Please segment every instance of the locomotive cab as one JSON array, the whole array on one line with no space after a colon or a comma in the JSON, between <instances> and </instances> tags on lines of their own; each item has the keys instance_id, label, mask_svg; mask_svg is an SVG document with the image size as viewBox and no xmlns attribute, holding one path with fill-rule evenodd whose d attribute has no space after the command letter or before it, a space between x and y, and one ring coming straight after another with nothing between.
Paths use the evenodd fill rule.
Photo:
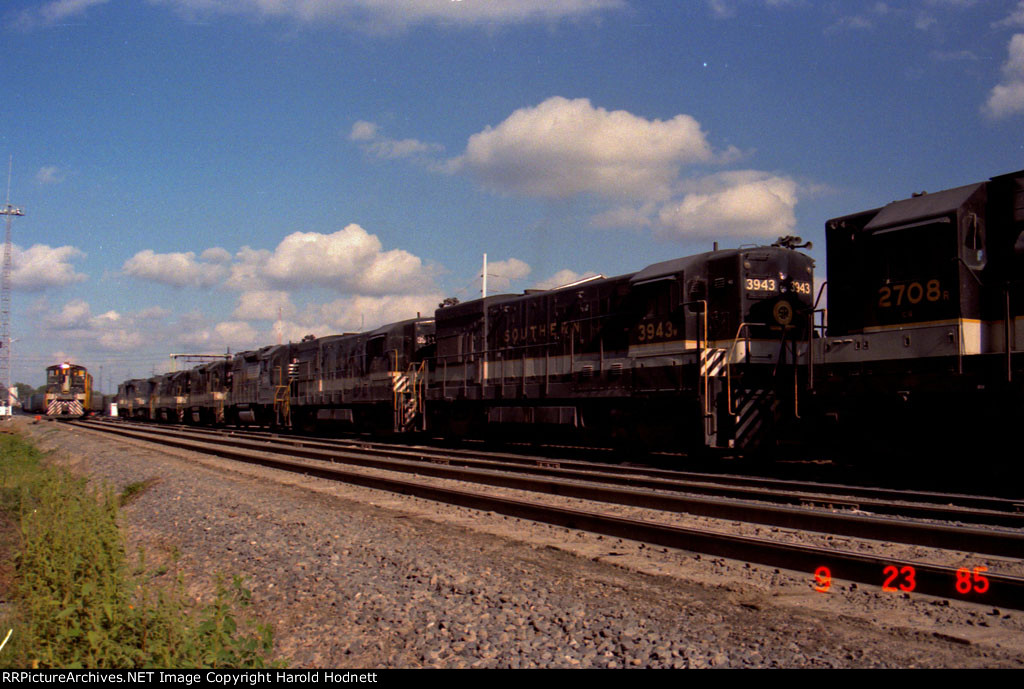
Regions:
<instances>
[{"instance_id":1,"label":"locomotive cab","mask_svg":"<svg viewBox=\"0 0 1024 689\"><path fill-rule=\"evenodd\" d=\"M882 444L896 448L902 440L931 438L939 443L960 439L997 436L983 429L996 429L1020 409L1020 349L1024 300L1021 288L1024 242L1024 170L990 180L930 194L923 193L868 211L827 221L829 302L827 336L817 343L814 366L825 366L816 394L827 413L853 429L869 425Z\"/></svg>"},{"instance_id":2,"label":"locomotive cab","mask_svg":"<svg viewBox=\"0 0 1024 689\"><path fill-rule=\"evenodd\" d=\"M958 328L965 354L980 351L980 330L975 326L982 319L981 296L988 259L986 248L986 185L981 183L895 202L879 210L831 220L827 223L830 297L829 336L926 329L933 326ZM916 347L911 339L910 352L899 351L886 343L879 356L917 357L943 354L943 346L933 353L928 349L941 344L923 336Z\"/></svg>"},{"instance_id":3,"label":"locomotive cab","mask_svg":"<svg viewBox=\"0 0 1024 689\"><path fill-rule=\"evenodd\" d=\"M86 414L90 409L91 399L92 377L84 367L65 362L47 368L47 384L44 402L47 416L54 418L77 418Z\"/></svg>"},{"instance_id":4,"label":"locomotive cab","mask_svg":"<svg viewBox=\"0 0 1024 689\"><path fill-rule=\"evenodd\" d=\"M228 393L230 389L230 361L226 358L210 362L197 366L191 370L190 375L188 400L190 405L190 419L191 423L210 424L225 424Z\"/></svg>"}]
</instances>

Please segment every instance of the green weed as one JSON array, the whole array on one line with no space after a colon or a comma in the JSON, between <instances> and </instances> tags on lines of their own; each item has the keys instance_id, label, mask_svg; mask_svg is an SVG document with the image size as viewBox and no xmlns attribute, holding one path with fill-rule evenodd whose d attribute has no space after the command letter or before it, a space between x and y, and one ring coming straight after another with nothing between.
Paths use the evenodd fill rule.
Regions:
<instances>
[{"instance_id":1,"label":"green weed","mask_svg":"<svg viewBox=\"0 0 1024 689\"><path fill-rule=\"evenodd\" d=\"M41 453L17 437L0 434L0 513L6 517L6 545L15 549L14 567L2 581L15 605L0 615L0 640L10 628L14 635L0 653L0 666L15 667L109 668L138 667L264 667L274 643L269 626L237 623L237 611L248 606L251 595L237 576L229 587L219 577L213 602L200 608L189 601L180 575L172 586L154 587L141 557L139 569L130 573L117 521L120 505L149 486L144 482L118 495L108 489L94 491L84 480L43 464Z\"/></svg>"},{"instance_id":2,"label":"green weed","mask_svg":"<svg viewBox=\"0 0 1024 689\"><path fill-rule=\"evenodd\" d=\"M151 478L144 481L135 482L125 487L122 491L119 497L120 506L124 507L158 482L157 478Z\"/></svg>"}]
</instances>

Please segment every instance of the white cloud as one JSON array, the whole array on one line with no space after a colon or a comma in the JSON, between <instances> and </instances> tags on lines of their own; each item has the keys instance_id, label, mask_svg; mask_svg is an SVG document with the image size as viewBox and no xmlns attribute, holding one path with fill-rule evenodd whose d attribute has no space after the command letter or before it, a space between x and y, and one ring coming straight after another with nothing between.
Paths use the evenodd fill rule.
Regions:
<instances>
[{"instance_id":1,"label":"white cloud","mask_svg":"<svg viewBox=\"0 0 1024 689\"><path fill-rule=\"evenodd\" d=\"M84 348L82 343L90 343L94 347L107 351L125 352L134 350L158 340L158 336L151 328L140 328L135 319L111 310L98 315L93 315L89 303L82 299L73 299L62 306L59 311L49 313L43 317L40 324L44 331L57 332L62 340L76 340L80 349Z\"/></svg>"},{"instance_id":2,"label":"white cloud","mask_svg":"<svg viewBox=\"0 0 1024 689\"><path fill-rule=\"evenodd\" d=\"M129 276L178 287L209 287L221 281L228 273L222 265L195 261L195 252L177 252L158 254L151 250L147 249L137 253L123 264L122 270Z\"/></svg>"},{"instance_id":3,"label":"white cloud","mask_svg":"<svg viewBox=\"0 0 1024 689\"><path fill-rule=\"evenodd\" d=\"M713 16L717 19L727 19L735 17L737 13L736 5L741 0L707 0L707 4ZM806 0L745 0L745 4L764 5L770 7L783 7L795 5L804 4Z\"/></svg>"},{"instance_id":4,"label":"white cloud","mask_svg":"<svg viewBox=\"0 0 1024 689\"><path fill-rule=\"evenodd\" d=\"M225 283L226 288L242 291L250 291L268 288L264 274L263 269L272 252L264 249L253 249L247 246L241 249L235 256L235 262L230 265L229 276Z\"/></svg>"},{"instance_id":5,"label":"white cloud","mask_svg":"<svg viewBox=\"0 0 1024 689\"><path fill-rule=\"evenodd\" d=\"M712 162L715 157L698 122L688 115L680 114L667 121L645 119L622 110L610 111L592 106L589 100L552 97L536 106L519 109L498 125L471 136L464 155L449 161L448 170L467 172L492 189L534 196L562 198L581 193L593 193L606 196L653 198L666 197L683 164Z\"/></svg>"},{"instance_id":6,"label":"white cloud","mask_svg":"<svg viewBox=\"0 0 1024 689\"><path fill-rule=\"evenodd\" d=\"M843 30L865 30L874 28L874 24L871 19L863 15L849 15L840 18L825 30L825 34L834 33Z\"/></svg>"},{"instance_id":7,"label":"white cloud","mask_svg":"<svg viewBox=\"0 0 1024 689\"><path fill-rule=\"evenodd\" d=\"M66 171L56 166L43 166L38 170L36 177L37 182L44 185L51 185L63 182L66 178Z\"/></svg>"},{"instance_id":8,"label":"white cloud","mask_svg":"<svg viewBox=\"0 0 1024 689\"><path fill-rule=\"evenodd\" d=\"M848 11L852 7L857 8L854 14L840 14L836 20L825 29L826 34L849 30L858 31L871 30L877 27L900 25L909 25L920 31L931 31L941 26L952 23L959 23L959 18L949 16L950 12L966 9L975 4L975 0L927 0L917 3L862 2L856 3L833 3L826 10L830 12Z\"/></svg>"},{"instance_id":9,"label":"white cloud","mask_svg":"<svg viewBox=\"0 0 1024 689\"><path fill-rule=\"evenodd\" d=\"M325 303L310 303L299 312L283 291L241 294L238 307L229 320L211 324L198 313L182 319L174 329L173 341L194 348L210 351L223 351L226 347L236 351L255 348L276 342L297 342L309 334L320 337L332 334L370 330L384 324L414 318L419 313L425 316L431 316L444 295L438 293L374 296L354 296L341 298ZM282 320L277 320L277 303L282 307ZM262 325L252 324L252 320L263 321Z\"/></svg>"},{"instance_id":10,"label":"white cloud","mask_svg":"<svg viewBox=\"0 0 1024 689\"><path fill-rule=\"evenodd\" d=\"M992 89L989 98L982 109L989 116L996 119L1000 119L1024 113L1024 34L1016 34L1011 39L1008 50L1009 54L1007 61L1003 66L1003 81Z\"/></svg>"},{"instance_id":11,"label":"white cloud","mask_svg":"<svg viewBox=\"0 0 1024 689\"><path fill-rule=\"evenodd\" d=\"M239 303L232 315L235 318L242 320L276 320L280 316L287 319L295 315L296 308L290 299L288 292L272 290L260 290L256 291L243 292L239 297Z\"/></svg>"},{"instance_id":12,"label":"white cloud","mask_svg":"<svg viewBox=\"0 0 1024 689\"><path fill-rule=\"evenodd\" d=\"M366 294L392 294L417 292L431 284L431 277L419 258L399 248L383 252L381 240L356 224L350 224L341 230L330 234L296 232L286 237L266 259L264 271L268 279L279 286L320 286L343 292Z\"/></svg>"},{"instance_id":13,"label":"white cloud","mask_svg":"<svg viewBox=\"0 0 1024 689\"><path fill-rule=\"evenodd\" d=\"M203 251L200 255L200 260L208 262L221 264L230 263L232 259L231 253L220 247L214 247Z\"/></svg>"},{"instance_id":14,"label":"white cloud","mask_svg":"<svg viewBox=\"0 0 1024 689\"><path fill-rule=\"evenodd\" d=\"M158 306L154 306L145 308L135 314L135 317L139 319L166 319L171 313L169 310Z\"/></svg>"},{"instance_id":15,"label":"white cloud","mask_svg":"<svg viewBox=\"0 0 1024 689\"><path fill-rule=\"evenodd\" d=\"M85 253L72 246L53 247L43 244L36 244L26 250L16 245L12 246L12 287L23 291L37 291L51 287L56 287L81 282L87 279L86 274L76 273L70 262L74 259L84 257Z\"/></svg>"},{"instance_id":16,"label":"white cloud","mask_svg":"<svg viewBox=\"0 0 1024 689\"><path fill-rule=\"evenodd\" d=\"M568 269L564 269L557 272L547 279L539 282L532 287L535 289L552 289L576 282L585 278L596 276L597 273L590 271L580 274Z\"/></svg>"},{"instance_id":17,"label":"white cloud","mask_svg":"<svg viewBox=\"0 0 1024 689\"><path fill-rule=\"evenodd\" d=\"M725 0L708 0L708 5L714 17L720 19L726 19L736 16L736 8Z\"/></svg>"},{"instance_id":18,"label":"white cloud","mask_svg":"<svg viewBox=\"0 0 1024 689\"><path fill-rule=\"evenodd\" d=\"M488 293L508 289L512 281L524 278L531 272L531 267L525 262L515 258L499 261L489 261L487 266L488 282Z\"/></svg>"},{"instance_id":19,"label":"white cloud","mask_svg":"<svg viewBox=\"0 0 1024 689\"><path fill-rule=\"evenodd\" d=\"M380 133L380 128L375 123L364 121L357 121L353 125L348 138L352 141L360 142L364 151L379 158L386 159L393 159L406 158L418 155L441 151L443 146L436 144L424 142L411 138L399 140L389 138Z\"/></svg>"},{"instance_id":20,"label":"white cloud","mask_svg":"<svg viewBox=\"0 0 1024 689\"><path fill-rule=\"evenodd\" d=\"M955 50L953 51L933 51L929 54L932 58L940 62L948 62L967 61L976 62L980 60L977 54L969 50Z\"/></svg>"},{"instance_id":21,"label":"white cloud","mask_svg":"<svg viewBox=\"0 0 1024 689\"><path fill-rule=\"evenodd\" d=\"M653 203L646 203L639 207L629 206L616 207L593 216L590 221L591 226L603 228L615 228L632 227L639 228L648 227L652 224L651 217L655 207Z\"/></svg>"},{"instance_id":22,"label":"white cloud","mask_svg":"<svg viewBox=\"0 0 1024 689\"><path fill-rule=\"evenodd\" d=\"M214 328L214 333L212 340L214 344L224 343L238 347L259 346L269 344L269 340L260 341L258 331L249 324L242 321L228 321L217 324Z\"/></svg>"},{"instance_id":23,"label":"white cloud","mask_svg":"<svg viewBox=\"0 0 1024 689\"><path fill-rule=\"evenodd\" d=\"M916 15L914 22L914 27L919 30L925 31L930 29L938 24L938 20L934 17L926 13L920 13Z\"/></svg>"},{"instance_id":24,"label":"white cloud","mask_svg":"<svg viewBox=\"0 0 1024 689\"><path fill-rule=\"evenodd\" d=\"M36 8L22 10L15 17L13 25L17 29L28 30L41 26L53 25L75 16L85 13L89 8L97 5L106 4L110 0L52 0Z\"/></svg>"},{"instance_id":25,"label":"white cloud","mask_svg":"<svg viewBox=\"0 0 1024 689\"><path fill-rule=\"evenodd\" d=\"M490 1L470 0L450 1L446 0L149 0L157 4L169 5L191 16L211 14L230 14L291 19L302 22L313 22L325 20L341 21L371 31L395 30L418 24L430 23L448 26L492 26L496 24L519 24L527 22L548 21L585 16L626 6L624 0L511 0Z\"/></svg>"},{"instance_id":26,"label":"white cloud","mask_svg":"<svg viewBox=\"0 0 1024 689\"><path fill-rule=\"evenodd\" d=\"M1024 27L1024 0L1018 2L1017 7L1011 11L1010 15L999 21L992 24L993 28L1010 27Z\"/></svg>"},{"instance_id":27,"label":"white cloud","mask_svg":"<svg viewBox=\"0 0 1024 689\"><path fill-rule=\"evenodd\" d=\"M299 342L308 335L323 336L336 333L334 329L329 327L324 323L313 323L308 321L298 322L286 319L274 323L269 334L271 338L267 342L275 342L279 340L283 342Z\"/></svg>"},{"instance_id":28,"label":"white cloud","mask_svg":"<svg viewBox=\"0 0 1024 689\"><path fill-rule=\"evenodd\" d=\"M347 297L323 304L308 306L300 319L301 323L308 324L322 322L334 332L354 332L372 329L385 324L413 318L419 313L424 317L431 316L444 296L440 292L410 295L393 295L377 297L363 296ZM315 332L319 337L328 333L322 332ZM308 332L313 326L304 325Z\"/></svg>"},{"instance_id":29,"label":"white cloud","mask_svg":"<svg viewBox=\"0 0 1024 689\"><path fill-rule=\"evenodd\" d=\"M129 328L106 328L99 332L97 343L103 349L122 352L130 352L150 343L148 339L144 334L137 330Z\"/></svg>"},{"instance_id":30,"label":"white cloud","mask_svg":"<svg viewBox=\"0 0 1024 689\"><path fill-rule=\"evenodd\" d=\"M757 171L748 170L722 173L691 182L682 199L663 206L658 217L660 225L657 233L666 238L683 239L732 236L737 237L774 237L790 233L795 225L794 207L797 201L797 183L790 179Z\"/></svg>"},{"instance_id":31,"label":"white cloud","mask_svg":"<svg viewBox=\"0 0 1024 689\"><path fill-rule=\"evenodd\" d=\"M235 352L267 345L274 341L268 333L263 333L245 321L223 321L210 326L201 316L193 315L185 318L175 340L185 346L208 352L223 352L229 348Z\"/></svg>"},{"instance_id":32,"label":"white cloud","mask_svg":"<svg viewBox=\"0 0 1024 689\"><path fill-rule=\"evenodd\" d=\"M374 123L360 120L354 123L350 132L349 139L353 141L371 141L377 138L379 127Z\"/></svg>"},{"instance_id":33,"label":"white cloud","mask_svg":"<svg viewBox=\"0 0 1024 689\"><path fill-rule=\"evenodd\" d=\"M385 139L375 142L368 147L369 152L380 158L389 159L405 158L420 154L440 151L444 148L438 144L422 142L416 139L409 138L401 140Z\"/></svg>"},{"instance_id":34,"label":"white cloud","mask_svg":"<svg viewBox=\"0 0 1024 689\"><path fill-rule=\"evenodd\" d=\"M54 329L64 330L87 327L92 317L88 302L81 299L75 299L66 303L59 312L49 314L44 319L44 326Z\"/></svg>"},{"instance_id":35,"label":"white cloud","mask_svg":"<svg viewBox=\"0 0 1024 689\"><path fill-rule=\"evenodd\" d=\"M203 251L198 261L194 252L158 254L149 249L141 251L123 264L125 274L143 279L176 286L208 287L219 286L245 293L269 293L274 290L320 287L342 293L375 295L420 293L433 288L434 269L425 265L419 257L400 249L384 250L381 240L355 223L333 233L296 232L287 236L272 250L244 247L233 256L224 249L217 247ZM255 301L247 301L239 307L249 314L257 307Z\"/></svg>"}]
</instances>

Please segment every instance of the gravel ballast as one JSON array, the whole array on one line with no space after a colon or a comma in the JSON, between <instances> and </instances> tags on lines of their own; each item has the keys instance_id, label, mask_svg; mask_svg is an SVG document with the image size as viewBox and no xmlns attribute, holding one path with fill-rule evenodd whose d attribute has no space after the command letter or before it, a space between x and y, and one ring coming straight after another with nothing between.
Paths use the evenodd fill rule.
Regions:
<instances>
[{"instance_id":1,"label":"gravel ballast","mask_svg":"<svg viewBox=\"0 0 1024 689\"><path fill-rule=\"evenodd\" d=\"M25 416L10 422L71 470L119 488L152 478L157 481L123 510L129 553L143 547L148 564L168 563L167 579L181 571L192 595L209 600L215 576L243 575L253 592L253 615L275 627L275 653L294 667L1017 667L1024 667L1024 613L907 594L886 594L873 588L835 581L829 594L814 593L809 576L567 530L173 450L162 450L50 422L33 423Z\"/></svg>"}]
</instances>

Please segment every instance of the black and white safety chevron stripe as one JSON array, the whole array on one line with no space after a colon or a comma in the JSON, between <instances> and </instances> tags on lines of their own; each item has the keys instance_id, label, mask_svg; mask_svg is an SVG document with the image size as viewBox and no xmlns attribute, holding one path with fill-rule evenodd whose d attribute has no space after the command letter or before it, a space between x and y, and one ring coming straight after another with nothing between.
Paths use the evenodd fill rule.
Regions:
<instances>
[{"instance_id":1,"label":"black and white safety chevron stripe","mask_svg":"<svg viewBox=\"0 0 1024 689\"><path fill-rule=\"evenodd\" d=\"M700 356L701 366L701 375L716 377L724 375L728 349L710 348L701 350Z\"/></svg>"}]
</instances>

